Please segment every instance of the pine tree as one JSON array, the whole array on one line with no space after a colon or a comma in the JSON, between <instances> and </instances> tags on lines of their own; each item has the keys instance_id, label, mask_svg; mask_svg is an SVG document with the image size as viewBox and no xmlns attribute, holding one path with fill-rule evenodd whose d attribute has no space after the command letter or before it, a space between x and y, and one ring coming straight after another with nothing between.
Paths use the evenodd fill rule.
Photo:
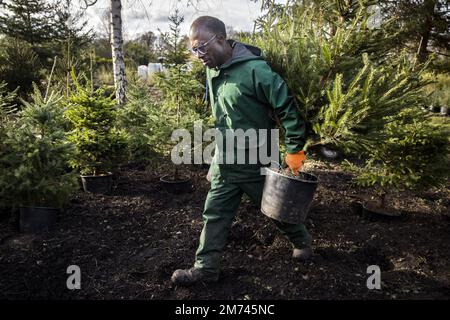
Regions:
<instances>
[{"instance_id":1,"label":"pine tree","mask_svg":"<svg viewBox=\"0 0 450 320\"><path fill-rule=\"evenodd\" d=\"M450 49L450 2L446 0L380 0L379 4L385 17L394 17L395 21L393 27L401 30L397 39L397 45L410 47L414 52L418 52L422 62L426 60L431 52L442 54L448 56Z\"/></svg>"},{"instance_id":2,"label":"pine tree","mask_svg":"<svg viewBox=\"0 0 450 320\"><path fill-rule=\"evenodd\" d=\"M69 0L62 0L50 3L44 0L11 0L0 3L0 8L2 12L0 16L0 34L6 35L29 43L34 51L38 54L40 61L44 66L49 67L52 65L54 56L66 51L68 42L70 41L71 51L79 50L93 39L91 30L86 30L87 21L83 22L80 13L74 13Z\"/></svg>"},{"instance_id":3,"label":"pine tree","mask_svg":"<svg viewBox=\"0 0 450 320\"><path fill-rule=\"evenodd\" d=\"M5 1L2 3L0 8L4 11L0 18L0 33L23 40L34 46L38 44L51 41L54 35L54 25L53 25L55 9L56 9L55 5L50 4L43 0L13 0L11 1Z\"/></svg>"},{"instance_id":4,"label":"pine tree","mask_svg":"<svg viewBox=\"0 0 450 320\"><path fill-rule=\"evenodd\" d=\"M93 89L92 83L81 84L73 69L72 71L72 81L75 86L75 91L67 98L67 107L64 113L64 117L70 122L70 131L68 134L68 140L73 143L76 149L76 154L71 158L69 162L72 167L78 169L81 174L97 175L106 173L115 169L128 160L128 138L126 133L116 127L117 113L116 103L111 96L107 96L103 88Z\"/></svg>"},{"instance_id":5,"label":"pine tree","mask_svg":"<svg viewBox=\"0 0 450 320\"><path fill-rule=\"evenodd\" d=\"M0 126L0 136L4 135L0 144L0 207L38 206L61 207L67 203L71 196L78 188L78 183L73 172L68 171L68 161L74 151L73 146L65 139L63 112L61 105L61 95L51 91L47 96L42 94L35 85L31 103L25 102L15 121L8 121Z\"/></svg>"},{"instance_id":6,"label":"pine tree","mask_svg":"<svg viewBox=\"0 0 450 320\"><path fill-rule=\"evenodd\" d=\"M17 92L21 97L25 98L32 89L33 82L38 83L42 77L40 73L41 64L39 63L39 58L33 50L30 44L22 40L6 37L0 40L0 81L4 81L9 90L12 91L17 90Z\"/></svg>"},{"instance_id":7,"label":"pine tree","mask_svg":"<svg viewBox=\"0 0 450 320\"><path fill-rule=\"evenodd\" d=\"M447 143L445 136L440 128L429 126L419 107L424 105L423 87L430 82L424 78L428 63L421 64L417 56L406 52L391 52L392 42L397 34L389 32L392 21L383 21L378 28L369 24L372 12L370 8L371 3L365 0L353 1L334 0L330 1L290 1L285 5L278 5L271 1L266 2L267 14L257 21L257 32L248 40L263 49L267 59L274 69L283 76L299 104L299 110L307 121L310 128L307 146L329 144L358 155L366 161L366 166L360 170L350 167L358 173L357 182L366 185L397 189L414 188L420 186L427 187L438 184L448 176Z\"/></svg>"},{"instance_id":8,"label":"pine tree","mask_svg":"<svg viewBox=\"0 0 450 320\"><path fill-rule=\"evenodd\" d=\"M163 150L167 152L174 144L170 139L172 129L189 129L193 128L195 120L200 120L200 116L196 109L199 105L203 105L202 96L204 89L203 85L195 78L195 74L188 71L187 64L189 57L185 38L181 36L181 25L184 21L184 17L180 15L178 10L177 10L169 17L170 25L170 32L160 34L163 40L164 56L165 58L164 63L167 69L167 72L157 74L155 78L155 85L162 93L164 98L162 106L166 114L164 125L156 123L154 128L157 128L158 133L155 143L163 146ZM173 176L178 180L178 167L175 166ZM187 150L177 150L182 154Z\"/></svg>"},{"instance_id":9,"label":"pine tree","mask_svg":"<svg viewBox=\"0 0 450 320\"><path fill-rule=\"evenodd\" d=\"M82 48L93 40L93 32L92 28L87 29L88 21L83 18L84 11L76 11L71 0L59 0L56 9L56 13L54 19L55 31L54 40L62 42L67 42L69 39L73 48L78 49Z\"/></svg>"},{"instance_id":10,"label":"pine tree","mask_svg":"<svg viewBox=\"0 0 450 320\"><path fill-rule=\"evenodd\" d=\"M16 108L15 102L17 91L18 90L12 91L12 92L8 90L7 85L6 83L2 82L0 82L0 125L5 122L10 115L15 111L15 106Z\"/></svg>"},{"instance_id":11,"label":"pine tree","mask_svg":"<svg viewBox=\"0 0 450 320\"><path fill-rule=\"evenodd\" d=\"M357 174L355 180L356 184L366 187L373 187L376 193L380 196L379 203L374 203L375 207L386 208L389 203L389 194L395 191L413 190L417 192L425 190L431 187L443 187L448 180L450 174L448 156L450 151L448 134L438 125L434 125L429 122L424 114L415 110L410 109L402 111L402 116L395 119L389 119L393 122L387 123L382 132L382 139L373 142L370 149L365 150L369 153L362 168L347 162L345 167Z\"/></svg>"},{"instance_id":12,"label":"pine tree","mask_svg":"<svg viewBox=\"0 0 450 320\"><path fill-rule=\"evenodd\" d=\"M162 45L163 49L162 52L164 55L165 61L164 59L165 64L169 67L179 66L183 65L187 62L189 58L189 54L187 50L186 39L181 36L181 31L180 26L184 21L184 17L180 14L177 8L174 13L169 16L169 23L170 32L161 33Z\"/></svg>"},{"instance_id":13,"label":"pine tree","mask_svg":"<svg viewBox=\"0 0 450 320\"><path fill-rule=\"evenodd\" d=\"M339 19L340 15L336 13L334 17L329 13L332 9L329 3L325 6L322 1L289 1L285 6L272 3L267 10L267 14L258 20L256 24L258 31L249 41L262 48L268 62L287 82L294 96L301 106L300 111L311 126L312 133L308 145L331 144L344 148L350 145L357 145L369 138L367 130L372 130L375 135L380 125L374 125L385 116L396 114L417 97L408 97L426 84L413 79L419 79L422 69L417 67L403 55L392 56L387 48L396 36L385 32L383 28L374 28L369 26L369 19L371 15L367 1L360 1L345 19ZM336 0L332 3L339 3L343 1Z\"/></svg>"}]
</instances>

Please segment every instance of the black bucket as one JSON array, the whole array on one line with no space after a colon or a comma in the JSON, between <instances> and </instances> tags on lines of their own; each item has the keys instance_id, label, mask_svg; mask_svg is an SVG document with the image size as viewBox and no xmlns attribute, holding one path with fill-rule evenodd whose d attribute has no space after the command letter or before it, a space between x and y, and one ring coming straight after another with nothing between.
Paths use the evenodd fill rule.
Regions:
<instances>
[{"instance_id":1,"label":"black bucket","mask_svg":"<svg viewBox=\"0 0 450 320\"><path fill-rule=\"evenodd\" d=\"M59 209L55 208L43 207L20 207L20 233L40 233L47 232L55 224L57 216Z\"/></svg>"},{"instance_id":2,"label":"black bucket","mask_svg":"<svg viewBox=\"0 0 450 320\"><path fill-rule=\"evenodd\" d=\"M318 182L318 178L310 173L301 172L298 177L288 176L271 169L267 169L262 199L261 208L262 213L269 217L285 223L295 224L304 223L312 201Z\"/></svg>"},{"instance_id":3,"label":"black bucket","mask_svg":"<svg viewBox=\"0 0 450 320\"><path fill-rule=\"evenodd\" d=\"M83 186L84 191L87 192L102 194L106 194L110 192L111 191L112 183L112 173L109 173L105 174L92 176L94 175L85 176L87 175L82 175L81 178Z\"/></svg>"},{"instance_id":4,"label":"black bucket","mask_svg":"<svg viewBox=\"0 0 450 320\"><path fill-rule=\"evenodd\" d=\"M193 191L193 189L192 182L190 177L185 177L181 179L177 180L171 180L172 175L168 174L161 177L160 176L160 181L162 185L163 188L167 191L171 193L187 193Z\"/></svg>"}]
</instances>

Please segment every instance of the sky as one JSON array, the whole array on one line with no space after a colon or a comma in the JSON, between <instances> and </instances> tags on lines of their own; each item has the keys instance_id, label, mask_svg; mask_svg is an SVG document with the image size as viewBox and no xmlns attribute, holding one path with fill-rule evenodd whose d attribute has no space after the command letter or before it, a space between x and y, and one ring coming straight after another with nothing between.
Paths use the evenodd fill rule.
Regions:
<instances>
[{"instance_id":1,"label":"sky","mask_svg":"<svg viewBox=\"0 0 450 320\"><path fill-rule=\"evenodd\" d=\"M188 0L122 0L122 14L124 38L128 40L132 39L145 32L152 31L158 35L158 28L166 32L169 28L168 16L177 8L185 19L181 27L182 34L187 34L191 22L197 17L204 15L209 15L214 16L222 20L226 26L231 26L236 31L252 31L254 21L261 13L259 0L256 2L248 0L206 0L190 1L196 3L195 7L191 5L187 5ZM106 34L107 13L109 8L109 0L98 0L96 4L88 8L84 16L97 33ZM284 2L286 1L280 0L276 2Z\"/></svg>"}]
</instances>

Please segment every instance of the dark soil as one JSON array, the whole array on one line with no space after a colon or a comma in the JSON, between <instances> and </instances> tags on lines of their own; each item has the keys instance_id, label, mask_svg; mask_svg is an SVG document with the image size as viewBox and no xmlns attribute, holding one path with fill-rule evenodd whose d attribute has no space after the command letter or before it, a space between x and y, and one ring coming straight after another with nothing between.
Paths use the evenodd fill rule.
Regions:
<instances>
[{"instance_id":1,"label":"dark soil","mask_svg":"<svg viewBox=\"0 0 450 320\"><path fill-rule=\"evenodd\" d=\"M307 169L319 177L319 186L306 223L314 239L313 245L315 253L310 261L301 263L290 260L291 246L249 200L244 197L237 217L231 229L228 243L223 256L223 268L219 282L212 285L199 284L188 288L171 285L170 276L175 269L191 267L202 226L202 207L210 184L205 179L207 168L190 168L194 191L189 193L170 193L161 187L158 172L133 168L124 169L115 176L111 195L95 195L80 192L61 216L51 232L39 235L27 235L18 233L16 213L0 214L0 298L7 299L446 299L450 298L450 248L449 189L433 190L422 194L400 193L391 198L391 205L403 213L402 219L393 221L368 219L362 214L359 202L370 199L371 190L364 190L351 186L351 176L342 172L336 164L326 165L321 162L311 162ZM70 291L66 286L68 265L78 265L81 270L81 289ZM369 290L366 285L369 265L378 265L381 270L381 290Z\"/></svg>"}]
</instances>

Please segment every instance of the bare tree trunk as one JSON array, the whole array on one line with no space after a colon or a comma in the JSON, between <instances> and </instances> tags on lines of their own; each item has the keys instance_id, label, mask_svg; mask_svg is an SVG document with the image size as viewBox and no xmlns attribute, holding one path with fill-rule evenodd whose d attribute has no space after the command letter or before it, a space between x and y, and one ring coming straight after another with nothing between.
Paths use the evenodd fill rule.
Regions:
<instances>
[{"instance_id":1,"label":"bare tree trunk","mask_svg":"<svg viewBox=\"0 0 450 320\"><path fill-rule=\"evenodd\" d=\"M425 62L427 59L429 54L427 50L431 33L433 27L433 23L432 19L433 19L434 10L437 0L426 0L424 3L425 18L425 22L422 26L421 35L421 40L418 52L420 62Z\"/></svg>"},{"instance_id":2,"label":"bare tree trunk","mask_svg":"<svg viewBox=\"0 0 450 320\"><path fill-rule=\"evenodd\" d=\"M418 51L419 61L424 62L426 61L428 57L428 53L427 49L429 41L430 31L431 33L431 28L426 28L421 35L421 39L419 49Z\"/></svg>"},{"instance_id":3,"label":"bare tree trunk","mask_svg":"<svg viewBox=\"0 0 450 320\"><path fill-rule=\"evenodd\" d=\"M110 39L111 43L113 64L114 80L116 92L116 100L119 105L123 105L126 101L126 85L125 66L123 50L122 23L121 14L121 10L122 6L120 0L111 0L111 5L110 9L111 14L110 17L111 37Z\"/></svg>"}]
</instances>

